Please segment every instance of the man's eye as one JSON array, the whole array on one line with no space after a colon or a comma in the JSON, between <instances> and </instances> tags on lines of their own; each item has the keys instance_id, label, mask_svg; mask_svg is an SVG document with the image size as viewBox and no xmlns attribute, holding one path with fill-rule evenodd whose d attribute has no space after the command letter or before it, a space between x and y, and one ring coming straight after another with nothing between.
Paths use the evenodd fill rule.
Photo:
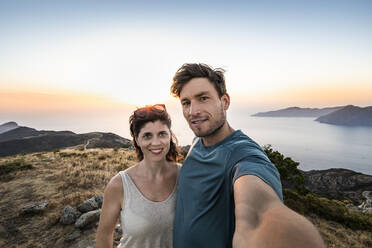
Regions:
<instances>
[{"instance_id":1,"label":"man's eye","mask_svg":"<svg viewBox=\"0 0 372 248\"><path fill-rule=\"evenodd\" d=\"M182 104L183 106L187 106L191 103L187 102L183 102Z\"/></svg>"},{"instance_id":2,"label":"man's eye","mask_svg":"<svg viewBox=\"0 0 372 248\"><path fill-rule=\"evenodd\" d=\"M201 101L205 101L209 98L204 96L203 96L201 97L200 98Z\"/></svg>"}]
</instances>

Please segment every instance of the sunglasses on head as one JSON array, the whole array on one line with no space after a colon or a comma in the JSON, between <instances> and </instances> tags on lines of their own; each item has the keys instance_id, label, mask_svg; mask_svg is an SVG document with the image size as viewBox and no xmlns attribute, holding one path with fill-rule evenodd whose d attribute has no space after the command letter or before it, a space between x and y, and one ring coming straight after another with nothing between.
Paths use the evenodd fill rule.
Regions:
<instances>
[{"instance_id":1,"label":"sunglasses on head","mask_svg":"<svg viewBox=\"0 0 372 248\"><path fill-rule=\"evenodd\" d=\"M162 113L166 111L166 108L164 104L155 104L153 105L149 105L138 109L134 111L134 115L143 117L146 113L152 111L160 113Z\"/></svg>"}]
</instances>

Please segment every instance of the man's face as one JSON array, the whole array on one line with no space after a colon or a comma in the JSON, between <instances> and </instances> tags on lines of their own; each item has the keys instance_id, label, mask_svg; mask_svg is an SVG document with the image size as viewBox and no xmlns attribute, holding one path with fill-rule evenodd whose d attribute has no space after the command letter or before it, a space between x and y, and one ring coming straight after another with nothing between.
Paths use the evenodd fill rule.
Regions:
<instances>
[{"instance_id":1,"label":"man's face","mask_svg":"<svg viewBox=\"0 0 372 248\"><path fill-rule=\"evenodd\" d=\"M218 93L210 81L206 78L194 78L187 82L183 87L180 93L180 99L183 110L183 114L194 134L199 137L211 137L225 124L226 118L226 110L228 107L229 99L226 93L219 99Z\"/></svg>"}]
</instances>

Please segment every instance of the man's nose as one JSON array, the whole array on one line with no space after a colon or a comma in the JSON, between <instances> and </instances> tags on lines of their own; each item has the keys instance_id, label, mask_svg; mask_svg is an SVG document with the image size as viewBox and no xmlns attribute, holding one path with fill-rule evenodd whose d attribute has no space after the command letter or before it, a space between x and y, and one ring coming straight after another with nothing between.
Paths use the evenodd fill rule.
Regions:
<instances>
[{"instance_id":1,"label":"man's nose","mask_svg":"<svg viewBox=\"0 0 372 248\"><path fill-rule=\"evenodd\" d=\"M200 106L198 104L194 103L190 103L189 111L189 115L198 115L200 112Z\"/></svg>"}]
</instances>

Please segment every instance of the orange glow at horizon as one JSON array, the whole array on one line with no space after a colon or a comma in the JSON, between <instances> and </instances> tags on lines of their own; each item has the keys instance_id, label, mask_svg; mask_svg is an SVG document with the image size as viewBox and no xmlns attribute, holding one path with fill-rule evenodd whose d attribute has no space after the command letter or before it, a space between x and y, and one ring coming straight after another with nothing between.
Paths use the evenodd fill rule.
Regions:
<instances>
[{"instance_id":1,"label":"orange glow at horizon","mask_svg":"<svg viewBox=\"0 0 372 248\"><path fill-rule=\"evenodd\" d=\"M0 92L0 111L9 112L52 112L50 111L72 112L116 109L128 107L133 109L132 105L119 103L107 97L90 94L74 93L45 93L24 91L9 90Z\"/></svg>"},{"instance_id":2,"label":"orange glow at horizon","mask_svg":"<svg viewBox=\"0 0 372 248\"><path fill-rule=\"evenodd\" d=\"M316 108L348 105L350 104L362 107L372 105L372 82L371 85L361 87L351 85L334 87L336 86L316 86L312 88L308 87L289 88L285 88L273 90L263 90L244 95L240 95L235 98L238 103L248 102L257 106L261 105L264 106L293 106Z\"/></svg>"}]
</instances>

